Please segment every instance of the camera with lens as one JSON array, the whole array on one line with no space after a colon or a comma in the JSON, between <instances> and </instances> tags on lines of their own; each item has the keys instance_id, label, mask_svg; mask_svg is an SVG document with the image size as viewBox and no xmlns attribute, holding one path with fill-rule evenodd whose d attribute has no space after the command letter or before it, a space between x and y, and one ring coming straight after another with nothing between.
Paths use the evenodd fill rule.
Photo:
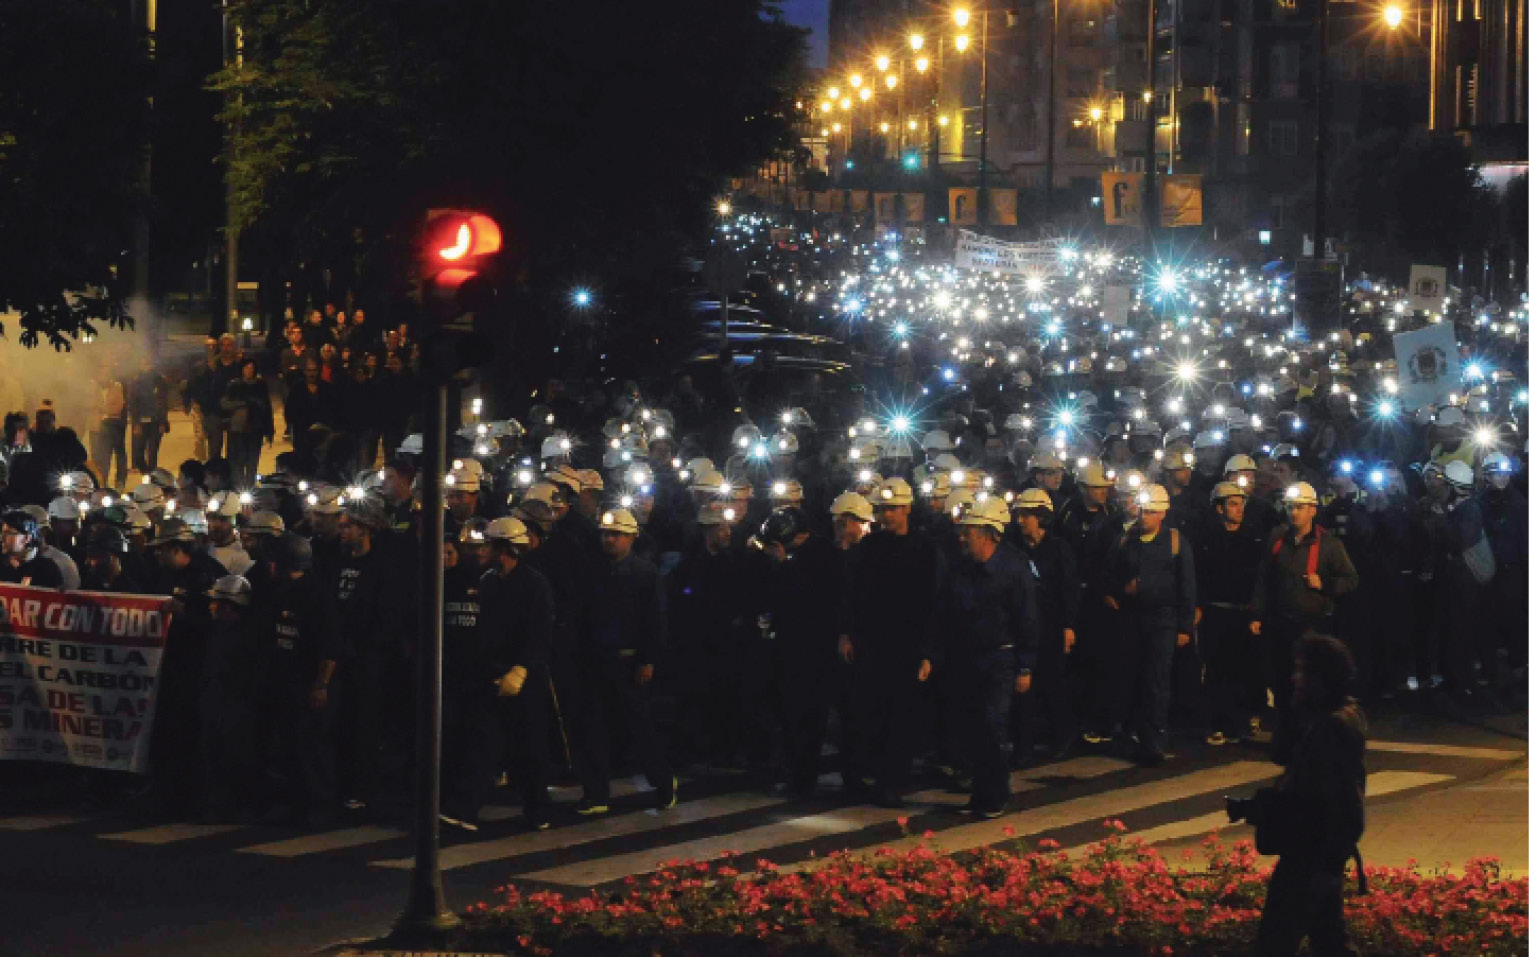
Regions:
<instances>
[{"instance_id":1,"label":"camera with lens","mask_svg":"<svg viewBox=\"0 0 1529 957\"><path fill-rule=\"evenodd\" d=\"M1242 798L1227 796L1225 800L1227 813L1230 823L1250 823L1257 827L1259 814L1259 801L1255 798Z\"/></svg>"}]
</instances>

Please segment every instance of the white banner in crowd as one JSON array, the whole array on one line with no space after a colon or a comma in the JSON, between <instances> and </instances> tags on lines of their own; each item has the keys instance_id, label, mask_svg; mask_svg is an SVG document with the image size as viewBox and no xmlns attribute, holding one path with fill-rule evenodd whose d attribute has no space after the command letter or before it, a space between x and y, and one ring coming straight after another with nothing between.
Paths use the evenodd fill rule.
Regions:
<instances>
[{"instance_id":1,"label":"white banner in crowd","mask_svg":"<svg viewBox=\"0 0 1529 957\"><path fill-rule=\"evenodd\" d=\"M45 761L141 773L147 771L148 742L154 718L161 656L171 620L170 597L59 591L0 583L0 759Z\"/></svg>"},{"instance_id":2,"label":"white banner in crowd","mask_svg":"<svg viewBox=\"0 0 1529 957\"><path fill-rule=\"evenodd\" d=\"M1411 310L1435 314L1442 312L1447 294L1447 274L1444 266L1411 265L1408 293Z\"/></svg>"},{"instance_id":3,"label":"white banner in crowd","mask_svg":"<svg viewBox=\"0 0 1529 957\"><path fill-rule=\"evenodd\" d=\"M1461 367L1453 324L1440 322L1412 332L1396 334L1393 338L1396 359L1399 390L1404 407L1414 409L1446 402L1450 393L1459 390L1461 382Z\"/></svg>"},{"instance_id":4,"label":"white banner in crowd","mask_svg":"<svg viewBox=\"0 0 1529 957\"><path fill-rule=\"evenodd\" d=\"M960 230L955 249L954 263L956 267L1008 273L1033 273L1038 269L1048 269L1055 266L1058 261L1062 244L1061 239L1031 243L1018 243L999 240L967 230Z\"/></svg>"}]
</instances>

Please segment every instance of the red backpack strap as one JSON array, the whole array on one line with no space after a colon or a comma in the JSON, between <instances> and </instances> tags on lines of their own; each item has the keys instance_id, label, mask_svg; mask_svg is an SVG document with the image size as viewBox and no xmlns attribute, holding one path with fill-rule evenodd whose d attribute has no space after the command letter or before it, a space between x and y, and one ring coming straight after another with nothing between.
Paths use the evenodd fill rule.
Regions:
<instances>
[{"instance_id":1,"label":"red backpack strap","mask_svg":"<svg viewBox=\"0 0 1529 957\"><path fill-rule=\"evenodd\" d=\"M1274 541L1272 548L1272 556L1278 556L1282 550L1283 538L1282 536L1277 536Z\"/></svg>"},{"instance_id":2,"label":"red backpack strap","mask_svg":"<svg viewBox=\"0 0 1529 957\"><path fill-rule=\"evenodd\" d=\"M1308 553L1306 573L1309 576L1316 575L1322 538L1322 528L1319 524L1314 529L1314 541Z\"/></svg>"}]
</instances>

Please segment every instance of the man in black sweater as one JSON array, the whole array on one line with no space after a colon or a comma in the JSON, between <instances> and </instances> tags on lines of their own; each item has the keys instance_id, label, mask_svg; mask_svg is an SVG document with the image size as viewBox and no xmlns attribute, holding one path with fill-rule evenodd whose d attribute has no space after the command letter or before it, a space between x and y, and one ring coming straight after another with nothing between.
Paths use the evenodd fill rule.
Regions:
<instances>
[{"instance_id":1,"label":"man in black sweater","mask_svg":"<svg viewBox=\"0 0 1529 957\"><path fill-rule=\"evenodd\" d=\"M1218 745L1237 741L1250 730L1250 719L1262 709L1267 685L1260 640L1249 631L1253 590L1267 545L1259 529L1245 522L1246 489L1227 480L1216 485L1211 496L1213 517L1205 522L1195 542L1196 559L1198 636L1204 661L1203 710L1209 744Z\"/></svg>"},{"instance_id":2,"label":"man in black sweater","mask_svg":"<svg viewBox=\"0 0 1529 957\"><path fill-rule=\"evenodd\" d=\"M489 566L475 585L454 577L447 610L448 639L444 667L449 733L445 739L447 756L441 821L460 830L477 831L479 812L492 793L507 742L513 746L516 758L509 763L520 779L525 824L538 831L549 826L548 801L547 715L549 690L548 653L554 618L552 587L543 575L521 561L531 543L526 527L518 518L504 517L490 522L484 534L489 544Z\"/></svg>"},{"instance_id":3,"label":"man in black sweater","mask_svg":"<svg viewBox=\"0 0 1529 957\"><path fill-rule=\"evenodd\" d=\"M650 687L656 662L665 648L666 624L661 582L655 565L631 553L640 529L633 514L624 508L603 512L599 526L605 562L596 575L587 638L580 656L582 702L579 771L585 794L577 810L582 817L608 813L611 777L609 727L620 721L637 749L639 763L656 791L655 800L660 809L675 806L677 785L651 717Z\"/></svg>"}]
</instances>

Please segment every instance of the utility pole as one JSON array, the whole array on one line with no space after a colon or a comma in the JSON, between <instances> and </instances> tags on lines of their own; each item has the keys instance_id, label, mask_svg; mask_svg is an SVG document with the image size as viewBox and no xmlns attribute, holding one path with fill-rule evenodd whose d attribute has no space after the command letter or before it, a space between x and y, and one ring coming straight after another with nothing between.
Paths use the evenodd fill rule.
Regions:
<instances>
[{"instance_id":1,"label":"utility pole","mask_svg":"<svg viewBox=\"0 0 1529 957\"><path fill-rule=\"evenodd\" d=\"M989 13L984 6L982 17L981 97L981 132L979 148L978 207L979 226L986 227L988 219L988 199L986 183L987 175L987 151L989 134L988 123L988 65L990 36L989 29Z\"/></svg>"},{"instance_id":2,"label":"utility pole","mask_svg":"<svg viewBox=\"0 0 1529 957\"><path fill-rule=\"evenodd\" d=\"M133 279L129 296L130 312L137 320L147 320L149 314L151 235L148 201L152 191L152 165L153 145L151 131L145 130L142 137L141 150L141 171L143 191L135 218L133 245ZM158 0L129 0L134 27L143 32L151 65L156 60L157 10ZM151 94L147 102L151 117L155 98Z\"/></svg>"},{"instance_id":3,"label":"utility pole","mask_svg":"<svg viewBox=\"0 0 1529 957\"><path fill-rule=\"evenodd\" d=\"M1327 25L1329 0L1316 0L1317 8L1315 25L1317 48L1314 75L1316 105L1314 139L1314 200L1312 228L1313 257L1318 260L1325 259L1327 228L1326 208L1327 196L1326 142L1328 103L1327 78L1328 38Z\"/></svg>"},{"instance_id":4,"label":"utility pole","mask_svg":"<svg viewBox=\"0 0 1529 957\"><path fill-rule=\"evenodd\" d=\"M1052 7L1048 78L1048 98L1044 194L1045 213L1048 219L1053 215L1053 197L1055 174L1055 151L1057 99L1057 66L1059 46L1058 39L1059 32L1060 0L1052 0Z\"/></svg>"},{"instance_id":5,"label":"utility pole","mask_svg":"<svg viewBox=\"0 0 1529 957\"><path fill-rule=\"evenodd\" d=\"M1156 28L1157 0L1147 0L1147 31L1145 44L1146 86L1143 96L1145 103L1146 140L1144 150L1144 168L1142 202L1144 253L1149 257L1155 256L1156 228L1159 218L1156 161L1157 99L1155 93L1156 59Z\"/></svg>"},{"instance_id":6,"label":"utility pole","mask_svg":"<svg viewBox=\"0 0 1529 957\"><path fill-rule=\"evenodd\" d=\"M225 303L224 332L238 328L237 301L239 262L239 235L234 216L234 196L231 178L231 162L235 145L235 129L231 126L225 133L227 144L225 154L225 262L224 289ZM231 21L229 0L222 0L223 20L223 67L242 67L242 31Z\"/></svg>"}]
</instances>

